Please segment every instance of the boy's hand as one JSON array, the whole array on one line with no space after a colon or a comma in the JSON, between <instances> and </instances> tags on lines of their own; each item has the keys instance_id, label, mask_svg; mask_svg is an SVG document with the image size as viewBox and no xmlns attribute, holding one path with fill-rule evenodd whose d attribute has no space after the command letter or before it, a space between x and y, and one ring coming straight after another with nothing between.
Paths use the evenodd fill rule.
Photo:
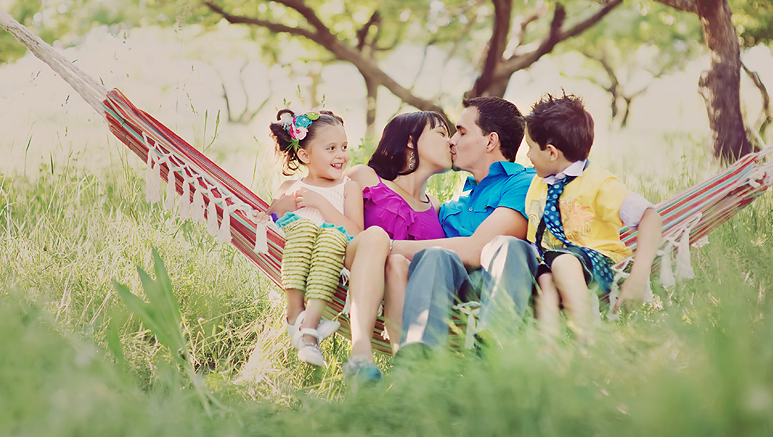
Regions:
<instances>
[{"instance_id":1,"label":"boy's hand","mask_svg":"<svg viewBox=\"0 0 773 437\"><path fill-rule=\"evenodd\" d=\"M323 202L329 202L320 194L312 190L307 189L302 187L297 190L294 194L297 208L306 207L315 208L319 209Z\"/></svg>"},{"instance_id":2,"label":"boy's hand","mask_svg":"<svg viewBox=\"0 0 773 437\"><path fill-rule=\"evenodd\" d=\"M624 282L620 288L620 294L613 309L613 314L617 314L621 307L625 306L628 309L640 306L646 296L647 290L647 276L636 275L633 271L631 274Z\"/></svg>"}]
</instances>

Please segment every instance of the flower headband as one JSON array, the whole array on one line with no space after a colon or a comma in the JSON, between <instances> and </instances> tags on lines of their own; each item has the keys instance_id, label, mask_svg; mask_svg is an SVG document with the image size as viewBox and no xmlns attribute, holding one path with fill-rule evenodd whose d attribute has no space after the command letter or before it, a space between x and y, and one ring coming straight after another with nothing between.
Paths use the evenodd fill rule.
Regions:
<instances>
[{"instance_id":1,"label":"flower headband","mask_svg":"<svg viewBox=\"0 0 773 437\"><path fill-rule=\"evenodd\" d=\"M320 117L319 113L315 112L308 112L302 115L294 116L287 112L286 112L281 115L279 122L283 124L283 128L288 131L291 138L290 143L296 151L300 146L299 142L305 138L308 132L308 129L312 123Z\"/></svg>"}]
</instances>

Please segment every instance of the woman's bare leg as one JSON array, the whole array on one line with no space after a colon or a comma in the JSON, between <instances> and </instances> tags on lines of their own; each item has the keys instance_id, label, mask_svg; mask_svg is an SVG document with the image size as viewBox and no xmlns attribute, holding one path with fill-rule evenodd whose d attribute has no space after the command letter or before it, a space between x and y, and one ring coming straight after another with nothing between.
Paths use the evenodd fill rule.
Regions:
<instances>
[{"instance_id":1,"label":"woman's bare leg","mask_svg":"<svg viewBox=\"0 0 773 437\"><path fill-rule=\"evenodd\" d=\"M401 255L390 255L387 261L385 269L385 284L384 307L384 313L386 321L386 327L394 353L399 346L402 333L402 318L405 293L408 281L408 272L410 260Z\"/></svg>"},{"instance_id":2,"label":"woman's bare leg","mask_svg":"<svg viewBox=\"0 0 773 437\"><path fill-rule=\"evenodd\" d=\"M384 278L385 264L390 248L389 238L385 231L377 226L373 226L363 231L352 240L347 248L345 260L345 266L350 270L349 287L349 294L351 305L350 318L352 342L351 356L361 356L372 359L373 355L371 343L373 330L377 318L378 310L384 295Z\"/></svg>"}]
</instances>

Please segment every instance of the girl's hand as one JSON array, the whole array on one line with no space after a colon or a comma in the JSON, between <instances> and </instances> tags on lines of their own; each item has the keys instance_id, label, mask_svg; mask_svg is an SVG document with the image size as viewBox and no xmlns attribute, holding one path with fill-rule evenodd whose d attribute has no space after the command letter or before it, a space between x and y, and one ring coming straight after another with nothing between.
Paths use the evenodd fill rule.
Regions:
<instances>
[{"instance_id":1,"label":"girl's hand","mask_svg":"<svg viewBox=\"0 0 773 437\"><path fill-rule=\"evenodd\" d=\"M271 217L267 212L259 211L256 218L256 223L263 224L264 224L268 223L271 219Z\"/></svg>"},{"instance_id":2,"label":"girl's hand","mask_svg":"<svg viewBox=\"0 0 773 437\"><path fill-rule=\"evenodd\" d=\"M328 202L321 194L303 187L298 189L295 193L295 199L297 208L306 207L315 208L319 209L322 202Z\"/></svg>"},{"instance_id":3,"label":"girl's hand","mask_svg":"<svg viewBox=\"0 0 773 437\"><path fill-rule=\"evenodd\" d=\"M275 212L281 218L285 213L295 211L300 207L297 203L294 193L285 194L274 200L270 209L271 212Z\"/></svg>"}]
</instances>

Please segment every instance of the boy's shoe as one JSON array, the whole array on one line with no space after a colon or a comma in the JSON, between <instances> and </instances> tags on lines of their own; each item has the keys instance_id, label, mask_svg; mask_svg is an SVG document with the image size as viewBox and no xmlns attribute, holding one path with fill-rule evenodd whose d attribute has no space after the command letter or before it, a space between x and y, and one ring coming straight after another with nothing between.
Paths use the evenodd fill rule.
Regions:
<instances>
[{"instance_id":1,"label":"boy's shoe","mask_svg":"<svg viewBox=\"0 0 773 437\"><path fill-rule=\"evenodd\" d=\"M343 371L344 381L348 384L354 387L361 385L378 385L383 379L383 374L379 368L368 358L361 356L351 356L348 361L343 367Z\"/></svg>"},{"instance_id":2,"label":"boy's shoe","mask_svg":"<svg viewBox=\"0 0 773 437\"><path fill-rule=\"evenodd\" d=\"M301 340L298 345L298 358L302 361L313 365L323 367L327 365L322 354L322 352L317 343L312 343L304 342ZM311 329L303 329L300 336L307 335L315 337L319 342L319 336L317 330Z\"/></svg>"},{"instance_id":3,"label":"boy's shoe","mask_svg":"<svg viewBox=\"0 0 773 437\"><path fill-rule=\"evenodd\" d=\"M288 335L291 339L292 346L297 349L301 346L299 342L300 342L302 336L301 329L305 315L305 311L302 311L297 317L294 324L289 324L285 319L285 324L287 329ZM317 330L320 342L337 331L340 327L340 322L329 320L322 318L317 326Z\"/></svg>"}]
</instances>

